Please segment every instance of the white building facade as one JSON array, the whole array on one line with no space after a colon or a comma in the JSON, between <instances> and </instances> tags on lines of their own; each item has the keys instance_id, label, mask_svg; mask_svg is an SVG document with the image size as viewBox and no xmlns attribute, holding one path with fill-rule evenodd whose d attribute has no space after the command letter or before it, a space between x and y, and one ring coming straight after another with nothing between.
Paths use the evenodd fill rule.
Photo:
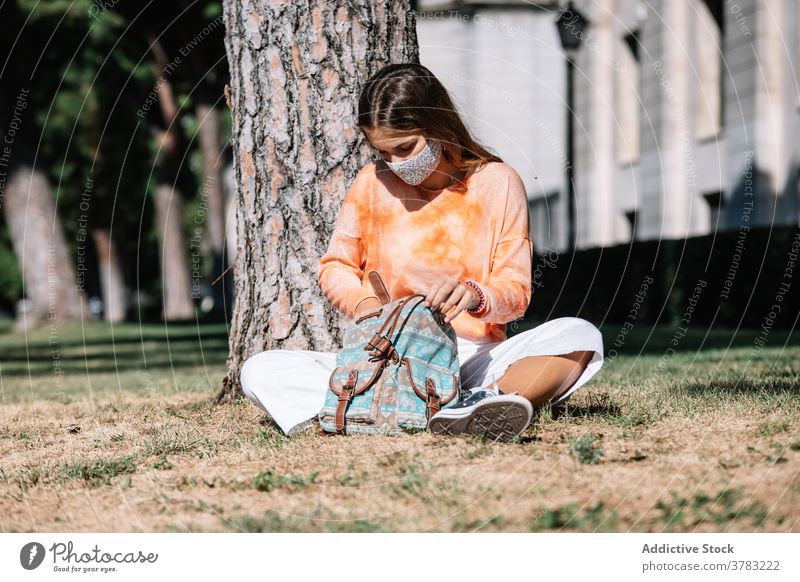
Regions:
<instances>
[{"instance_id":1,"label":"white building facade","mask_svg":"<svg viewBox=\"0 0 800 582\"><path fill-rule=\"evenodd\" d=\"M576 0L572 5L589 21L575 58L573 147L575 236L576 248L602 247L639 240L684 238L747 226L800 224L800 192L797 187L800 156L800 4L797 0ZM477 137L517 170L526 184L531 204L531 230L537 253L568 248L569 221L567 175L567 65L555 21L565 2L487 2L417 1L420 60L444 82Z\"/></svg>"}]
</instances>

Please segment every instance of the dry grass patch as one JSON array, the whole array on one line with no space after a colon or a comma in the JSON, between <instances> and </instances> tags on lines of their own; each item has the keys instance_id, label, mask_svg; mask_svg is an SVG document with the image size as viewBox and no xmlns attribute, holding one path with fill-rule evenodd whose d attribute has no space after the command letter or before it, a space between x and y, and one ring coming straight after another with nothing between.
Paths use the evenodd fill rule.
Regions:
<instances>
[{"instance_id":1,"label":"dry grass patch","mask_svg":"<svg viewBox=\"0 0 800 582\"><path fill-rule=\"evenodd\" d=\"M153 383L148 390L118 390L118 385L136 384L141 370L121 371L118 383L89 392L77 375L63 386L60 399L25 397L31 385L41 395L53 379L46 374L27 378L3 376L4 403L0 408L0 530L12 531L797 531L800 514L800 397L793 379L797 368L779 361L788 353L796 358L800 349L769 352L769 358L751 362L745 375L738 362L750 352L741 348L697 364L694 352L674 357L674 371L652 375L660 356L618 357L560 410L544 409L517 442L502 444L471 438L451 438L422 433L400 437L326 436L308 430L289 439L248 400L217 407L211 401L224 370L222 362L197 373L194 363L152 374Z\"/></svg>"}]
</instances>

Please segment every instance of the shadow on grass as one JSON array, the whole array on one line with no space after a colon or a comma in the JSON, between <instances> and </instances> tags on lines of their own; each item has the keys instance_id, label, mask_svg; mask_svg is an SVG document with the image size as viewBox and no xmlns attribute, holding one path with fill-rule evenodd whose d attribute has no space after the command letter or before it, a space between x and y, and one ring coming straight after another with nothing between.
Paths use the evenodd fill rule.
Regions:
<instances>
[{"instance_id":1,"label":"shadow on grass","mask_svg":"<svg viewBox=\"0 0 800 582\"><path fill-rule=\"evenodd\" d=\"M52 376L56 364L60 373L69 374L138 372L144 369L177 369L224 364L228 356L227 336L224 324L198 325L194 321L190 324L149 325L123 324L112 326L97 323L64 325L51 338L46 329L36 329L29 334L11 333L0 337L0 351L3 355L3 377L38 376Z\"/></svg>"},{"instance_id":2,"label":"shadow on grass","mask_svg":"<svg viewBox=\"0 0 800 582\"><path fill-rule=\"evenodd\" d=\"M226 362L228 353L227 344L198 346L163 346L149 347L143 352L139 350L133 353L110 349L106 352L90 354L75 352L71 354L60 354L60 369L66 373L75 372L84 373L88 370L93 373L117 372L128 370L137 370L145 367L154 369L217 364ZM3 369L3 375L8 376L51 373L54 359L54 354L43 354L39 349L28 354L13 351L7 354L7 363Z\"/></svg>"},{"instance_id":3,"label":"shadow on grass","mask_svg":"<svg viewBox=\"0 0 800 582\"><path fill-rule=\"evenodd\" d=\"M257 422L259 426L275 431L283 436L283 431L274 419L267 413L263 413Z\"/></svg>"},{"instance_id":4,"label":"shadow on grass","mask_svg":"<svg viewBox=\"0 0 800 582\"><path fill-rule=\"evenodd\" d=\"M606 322L599 326L603 337L607 355L612 347L620 355L630 356L655 354L662 355L668 349L678 352L697 352L701 350L710 350L736 348L753 348L763 331L759 329L745 329L709 328L700 326L679 330L678 326L659 326L655 327L651 324L641 323L630 329L618 323ZM789 330L773 329L769 336L769 345L773 347L792 346L800 346L800 335ZM542 320L528 319L510 325L507 331L509 337L531 329L542 323ZM614 345L617 340L621 342L620 346ZM673 343L677 337L677 344Z\"/></svg>"},{"instance_id":5,"label":"shadow on grass","mask_svg":"<svg viewBox=\"0 0 800 582\"><path fill-rule=\"evenodd\" d=\"M551 406L551 413L554 420L561 418L575 418L598 417L608 418L611 417L618 417L622 415L622 408L616 403L612 401L604 394L597 401L593 401L585 405L578 405L570 403L561 403Z\"/></svg>"},{"instance_id":6,"label":"shadow on grass","mask_svg":"<svg viewBox=\"0 0 800 582\"><path fill-rule=\"evenodd\" d=\"M763 394L774 395L778 394L791 395L800 395L800 385L796 374L775 374L774 376L758 379L739 378L734 380L716 380L705 382L691 382L681 386L680 390L691 396L712 396L725 394L732 395L754 395Z\"/></svg>"},{"instance_id":7,"label":"shadow on grass","mask_svg":"<svg viewBox=\"0 0 800 582\"><path fill-rule=\"evenodd\" d=\"M93 330L83 336L78 329L68 329L56 336L57 342L53 344L48 336L41 336L39 330L27 338L21 334L0 335L0 347L17 347L17 353L23 353L27 350L50 350L54 345L60 348L88 348L96 346L104 346L109 348L113 346L140 345L145 343L160 342L179 345L183 344L215 341L228 343L228 332L217 325L210 329L202 327L172 324L167 328L156 329L151 326L145 330L141 330L132 324L124 324L124 327L118 326L113 332L109 327L107 333L98 334Z\"/></svg>"}]
</instances>

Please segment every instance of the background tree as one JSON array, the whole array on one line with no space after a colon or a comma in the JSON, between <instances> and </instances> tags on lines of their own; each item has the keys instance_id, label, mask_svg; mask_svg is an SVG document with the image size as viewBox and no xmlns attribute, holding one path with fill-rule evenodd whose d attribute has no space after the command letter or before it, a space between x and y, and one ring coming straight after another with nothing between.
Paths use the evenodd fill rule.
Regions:
<instances>
[{"instance_id":1,"label":"background tree","mask_svg":"<svg viewBox=\"0 0 800 582\"><path fill-rule=\"evenodd\" d=\"M159 317L163 310L158 299L169 286L168 297L180 297L180 317L195 317L189 268L199 263L198 278L206 289L219 272L210 239L218 241L225 214L218 200L202 201L203 167L215 172L227 162L228 116L215 125L214 106L206 125L197 122L198 103L219 104L227 77L220 4L211 0L187 0L168 5L101 4L91 0L16 0L0 3L0 16L10 33L0 37L5 59L0 71L0 131L15 143L0 163L0 315L13 311L23 292L21 269L24 263L29 321L43 318L46 295L55 298L47 307L59 313L88 313L73 297L101 295L105 319L114 322L133 314L137 319ZM166 123L158 96L160 74L165 61L157 62L159 48L170 67L166 78L172 95L163 100L172 116ZM165 253L175 260L161 278L159 239L175 252ZM203 246L189 239L199 227ZM215 165L201 162L210 157L222 158ZM155 34L158 43L148 43L148 33Z\"/></svg>"},{"instance_id":2,"label":"background tree","mask_svg":"<svg viewBox=\"0 0 800 582\"><path fill-rule=\"evenodd\" d=\"M47 146L60 161L55 167L64 202L64 214L68 230L77 245L81 285L102 297L104 318L111 323L125 320L129 297L126 281L143 281L133 259L141 253L138 247L142 207L147 204L146 185L143 180L149 169L150 136L138 130L138 118L130 113L139 107L150 86L147 67L137 61L138 46L126 32L127 21L114 11L92 12L97 5L87 0L82 0L68 20L74 36L82 41L71 56L54 102L53 114L47 128L48 135ZM94 244L94 253L82 252Z\"/></svg>"},{"instance_id":3,"label":"background tree","mask_svg":"<svg viewBox=\"0 0 800 582\"><path fill-rule=\"evenodd\" d=\"M221 199L221 127L215 106L221 100L227 75L224 66L223 28L219 3L212 2L182 1L164 5L131 5L120 8L130 23L131 33L140 37L146 44L146 59L152 71L152 98L145 116L157 143L154 176L154 198L160 249L165 319L173 320L195 318L194 299L200 298L199 279L208 273L215 278L222 270L221 247L224 236L224 205ZM190 221L190 239L187 245L183 224L187 214L183 204L193 199L194 216ZM198 132L201 163L199 172L194 172L189 162ZM202 249L210 249L212 267L208 269L198 267ZM210 241L211 245L199 245L197 238ZM197 113L193 121L189 115ZM198 227L202 235L196 235Z\"/></svg>"},{"instance_id":4,"label":"background tree","mask_svg":"<svg viewBox=\"0 0 800 582\"><path fill-rule=\"evenodd\" d=\"M274 348L331 350L341 343L341 317L323 296L316 282L318 261L327 246L332 226L349 183L372 155L356 123L357 99L363 82L380 67L391 62L419 62L415 18L407 0L376 4L365 0L343 3L284 3L279 6L267 0L255 0L244 4L234 0L224 0L226 43L232 87L232 140L237 196L237 257L235 261L235 299L230 338L229 372L217 400L224 401L240 396L238 373L245 358L255 352Z\"/></svg>"},{"instance_id":5,"label":"background tree","mask_svg":"<svg viewBox=\"0 0 800 582\"><path fill-rule=\"evenodd\" d=\"M213 283L210 296L213 300L213 310L219 315L225 316L230 310L233 274L226 271L228 261L226 255L226 216L228 195L224 179L224 171L230 164L230 150L223 136L230 136L230 119L224 95L224 89L228 79L227 59L224 50L224 27L221 23L210 32L208 42L200 43L185 62L194 68L192 78L200 80L193 91L193 99L196 124L195 132L200 160L201 192L200 196L203 206L204 240L211 258L209 277ZM205 17L215 20L223 15L221 5L212 5L206 10Z\"/></svg>"},{"instance_id":6,"label":"background tree","mask_svg":"<svg viewBox=\"0 0 800 582\"><path fill-rule=\"evenodd\" d=\"M88 314L83 296L77 285L76 269L64 233L50 178L45 170L54 159L43 145L47 143L47 135L44 131L60 84L59 72L63 71L67 53L46 50L52 41L68 49L76 42L74 32L68 25L54 29L47 10L33 14L31 2L5 2L2 17L6 27L20 33L0 35L5 62L2 73L4 90L0 92L0 117L3 137L0 196L7 236L16 255L23 282L26 308L18 313L17 328L35 325L47 319L61 321L81 318Z\"/></svg>"}]
</instances>

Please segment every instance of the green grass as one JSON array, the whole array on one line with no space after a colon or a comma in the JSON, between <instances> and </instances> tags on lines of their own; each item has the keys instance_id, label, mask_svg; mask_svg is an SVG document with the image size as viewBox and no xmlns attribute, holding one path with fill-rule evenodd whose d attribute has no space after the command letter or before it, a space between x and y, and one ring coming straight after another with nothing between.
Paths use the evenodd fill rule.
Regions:
<instances>
[{"instance_id":1,"label":"green grass","mask_svg":"<svg viewBox=\"0 0 800 582\"><path fill-rule=\"evenodd\" d=\"M253 480L253 487L259 491L268 492L278 489L285 489L292 493L316 484L316 480L320 471L316 471L307 476L297 475L288 476L282 475L272 469L268 469L257 475Z\"/></svg>"},{"instance_id":2,"label":"green grass","mask_svg":"<svg viewBox=\"0 0 800 582\"><path fill-rule=\"evenodd\" d=\"M602 500L591 507L579 508L576 503L571 503L555 508L544 508L537 517L529 522L528 531L533 532L540 532L557 530L590 532L598 530L603 531L615 530L617 516L615 511L606 509Z\"/></svg>"},{"instance_id":3,"label":"green grass","mask_svg":"<svg viewBox=\"0 0 800 582\"><path fill-rule=\"evenodd\" d=\"M381 524L364 519L344 519L321 516L316 514L311 518L306 519L290 515L283 515L277 512L272 511L260 516L246 516L222 521L225 528L235 532L248 533L281 532L369 533L382 531ZM171 531L182 531L176 528Z\"/></svg>"},{"instance_id":4,"label":"green grass","mask_svg":"<svg viewBox=\"0 0 800 582\"><path fill-rule=\"evenodd\" d=\"M747 522L754 527L760 526L767 517L767 508L761 502L748 502L742 498L741 488L735 489L724 489L715 494L711 495L701 492L695 493L688 499L673 493L669 501L660 500L656 503L656 507L661 513L661 518L664 522L666 531L672 530L679 525L685 527L695 527L703 523L711 523L722 528L733 521L742 520Z\"/></svg>"},{"instance_id":5,"label":"green grass","mask_svg":"<svg viewBox=\"0 0 800 582\"><path fill-rule=\"evenodd\" d=\"M225 373L225 363L228 353L227 332L225 324L126 324L111 326L98 322L62 325L51 331L47 326L28 333L0 335L0 351L3 355L0 371L2 404L49 400L67 404L81 398L99 399L119 395L145 395L149 396L215 390Z\"/></svg>"},{"instance_id":6,"label":"green grass","mask_svg":"<svg viewBox=\"0 0 800 582\"><path fill-rule=\"evenodd\" d=\"M593 435L585 435L577 439L573 440L571 444L570 450L574 457L580 462L586 464L596 464L604 454L604 450L596 445L596 437Z\"/></svg>"},{"instance_id":7,"label":"green grass","mask_svg":"<svg viewBox=\"0 0 800 582\"><path fill-rule=\"evenodd\" d=\"M129 456L119 459L97 459L93 461L80 461L66 467L64 471L65 476L69 479L82 479L93 487L96 487L107 484L117 476L135 472L136 468L134 460Z\"/></svg>"}]
</instances>

